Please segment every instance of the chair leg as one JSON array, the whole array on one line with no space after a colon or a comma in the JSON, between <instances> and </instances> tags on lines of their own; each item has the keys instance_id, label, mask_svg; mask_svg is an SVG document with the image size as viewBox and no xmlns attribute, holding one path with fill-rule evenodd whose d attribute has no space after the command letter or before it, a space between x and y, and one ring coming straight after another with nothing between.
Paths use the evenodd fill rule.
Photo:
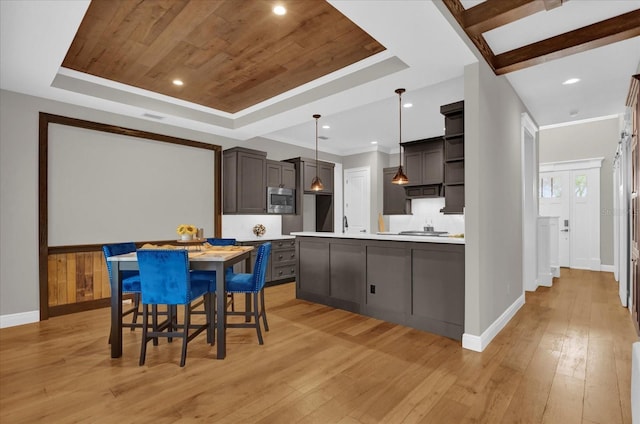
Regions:
<instances>
[{"instance_id":1,"label":"chair leg","mask_svg":"<svg viewBox=\"0 0 640 424\"><path fill-rule=\"evenodd\" d=\"M264 298L264 288L260 291L261 309L261 313L263 320L265 328L265 331L269 331L269 328L267 320L265 305Z\"/></svg>"},{"instance_id":2,"label":"chair leg","mask_svg":"<svg viewBox=\"0 0 640 424\"><path fill-rule=\"evenodd\" d=\"M140 354L139 365L140 366L144 365L146 357L146 348L148 340L147 338L148 324L148 305L143 304L143 323L144 323L142 331L141 352Z\"/></svg>"},{"instance_id":3,"label":"chair leg","mask_svg":"<svg viewBox=\"0 0 640 424\"><path fill-rule=\"evenodd\" d=\"M158 322L157 318L158 314L157 309L157 305L153 304L152 307L152 329L153 333L158 332ZM158 339L157 337L153 337L153 344L154 346L158 346ZM145 323L145 325L143 328L147 326L148 313L146 314L145 314L143 319ZM144 306L144 310L146 311L148 306Z\"/></svg>"},{"instance_id":4,"label":"chair leg","mask_svg":"<svg viewBox=\"0 0 640 424\"><path fill-rule=\"evenodd\" d=\"M135 308L133 312L132 324L137 324L138 316L139 316L140 298L140 293L134 293L134 300L133 298ZM135 326L131 326L131 331L135 330Z\"/></svg>"},{"instance_id":5,"label":"chair leg","mask_svg":"<svg viewBox=\"0 0 640 424\"><path fill-rule=\"evenodd\" d=\"M228 293L228 298L230 299L231 309L232 312L235 312L235 308L234 295L233 293Z\"/></svg>"},{"instance_id":6,"label":"chair leg","mask_svg":"<svg viewBox=\"0 0 640 424\"><path fill-rule=\"evenodd\" d=\"M190 325L190 305L186 303L184 310L184 327L182 335L183 342L182 347L182 353L181 358L180 367L184 367L186 362L187 349L188 339L188 333Z\"/></svg>"},{"instance_id":7,"label":"chair leg","mask_svg":"<svg viewBox=\"0 0 640 424\"><path fill-rule=\"evenodd\" d=\"M261 346L263 343L263 339L260 324L259 318L258 299L257 293L253 293L254 305L254 312L253 310L254 316L256 329L259 343Z\"/></svg>"}]
</instances>

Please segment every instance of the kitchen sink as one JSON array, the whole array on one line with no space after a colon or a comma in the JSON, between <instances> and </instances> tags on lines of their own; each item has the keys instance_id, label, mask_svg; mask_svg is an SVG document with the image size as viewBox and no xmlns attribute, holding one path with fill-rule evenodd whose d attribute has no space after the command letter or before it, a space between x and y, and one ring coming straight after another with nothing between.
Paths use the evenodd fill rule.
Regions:
<instances>
[{"instance_id":1,"label":"kitchen sink","mask_svg":"<svg viewBox=\"0 0 640 424\"><path fill-rule=\"evenodd\" d=\"M409 230L407 231L402 231L397 234L401 235L405 235L424 236L445 236L449 234L445 231L427 231L413 230Z\"/></svg>"}]
</instances>

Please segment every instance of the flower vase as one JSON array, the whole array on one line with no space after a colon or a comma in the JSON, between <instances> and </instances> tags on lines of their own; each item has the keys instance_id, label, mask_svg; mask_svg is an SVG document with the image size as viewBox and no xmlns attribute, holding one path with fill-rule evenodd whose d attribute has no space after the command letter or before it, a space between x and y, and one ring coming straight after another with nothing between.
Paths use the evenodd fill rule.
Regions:
<instances>
[{"instance_id":1,"label":"flower vase","mask_svg":"<svg viewBox=\"0 0 640 424\"><path fill-rule=\"evenodd\" d=\"M184 241L189 241L193 239L193 235L191 234L182 234L181 236L181 240Z\"/></svg>"}]
</instances>

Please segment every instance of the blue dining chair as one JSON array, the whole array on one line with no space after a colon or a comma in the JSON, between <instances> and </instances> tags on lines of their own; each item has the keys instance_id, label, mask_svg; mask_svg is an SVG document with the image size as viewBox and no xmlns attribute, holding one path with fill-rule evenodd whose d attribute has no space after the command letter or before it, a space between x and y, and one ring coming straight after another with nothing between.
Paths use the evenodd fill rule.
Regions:
<instances>
[{"instance_id":1,"label":"blue dining chair","mask_svg":"<svg viewBox=\"0 0 640 424\"><path fill-rule=\"evenodd\" d=\"M212 314L209 305L209 279L192 278L189 268L189 259L187 250L151 249L142 249L137 251L137 256L140 273L141 291L141 301L143 309L143 323L148 323L149 305L167 305L169 313L169 318L164 324L152 327L149 332L149 325L143 325L143 332L139 365L144 365L146 357L146 348L149 340L155 340L159 337L166 337L170 341L173 337L182 338L182 350L180 366L184 366L186 362L187 348L188 343L205 330L210 331ZM192 302L204 296L206 324L191 324ZM178 305L184 305L184 317L182 325L177 323L177 317L173 317Z\"/></svg>"},{"instance_id":2,"label":"blue dining chair","mask_svg":"<svg viewBox=\"0 0 640 424\"><path fill-rule=\"evenodd\" d=\"M266 242L258 247L255 263L252 273L231 273L226 275L226 289L228 293L236 293L251 294L253 298L253 311L235 312L227 312L228 315L241 315L250 318L253 314L253 322L235 323L227 323L227 328L256 328L259 344L263 345L263 339L260 324L261 317L266 331L269 331L264 300L264 290L267 264L268 264L271 251L271 242ZM259 296L260 302L257 301Z\"/></svg>"},{"instance_id":3,"label":"blue dining chair","mask_svg":"<svg viewBox=\"0 0 640 424\"><path fill-rule=\"evenodd\" d=\"M141 290L139 272L132 270L121 271L121 284L123 294L133 294L133 307L122 312L122 318L133 313L132 323L122 323L123 327L131 327L132 332L137 327L142 327L142 324L138 324L137 320L140 313L139 307L140 303L140 292ZM111 262L107 260L109 257L122 254L131 253L136 251L136 245L132 242L119 243L103 245L102 249L104 255L110 281L112 281L112 271Z\"/></svg>"}]
</instances>

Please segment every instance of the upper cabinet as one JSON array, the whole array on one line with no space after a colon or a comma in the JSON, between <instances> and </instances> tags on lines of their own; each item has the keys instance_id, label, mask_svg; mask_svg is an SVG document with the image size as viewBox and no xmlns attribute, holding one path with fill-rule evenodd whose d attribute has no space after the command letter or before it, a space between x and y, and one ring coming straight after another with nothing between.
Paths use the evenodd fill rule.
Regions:
<instances>
[{"instance_id":1,"label":"upper cabinet","mask_svg":"<svg viewBox=\"0 0 640 424\"><path fill-rule=\"evenodd\" d=\"M444 180L444 166L443 166L444 154L443 137L434 137L426 139L403 143L406 172L409 182L405 187L407 197L440 197Z\"/></svg>"},{"instance_id":2,"label":"upper cabinet","mask_svg":"<svg viewBox=\"0 0 640 424\"><path fill-rule=\"evenodd\" d=\"M267 187L275 187L295 189L296 180L295 182L296 172L295 167L292 163L267 160L266 165L266 171Z\"/></svg>"},{"instance_id":3,"label":"upper cabinet","mask_svg":"<svg viewBox=\"0 0 640 424\"><path fill-rule=\"evenodd\" d=\"M405 190L402 185L394 184L391 182L398 169L397 167L390 167L388 168L383 168L383 214L386 215L411 214L411 202L406 196Z\"/></svg>"},{"instance_id":4,"label":"upper cabinet","mask_svg":"<svg viewBox=\"0 0 640 424\"><path fill-rule=\"evenodd\" d=\"M323 190L317 192L310 189L313 179L316 175L316 160L303 160L303 192L310 194L329 194L334 192L334 164L320 161L318 163L319 169L317 174L323 184L324 188Z\"/></svg>"},{"instance_id":5,"label":"upper cabinet","mask_svg":"<svg viewBox=\"0 0 640 424\"><path fill-rule=\"evenodd\" d=\"M223 214L266 214L266 153L250 149L236 147L223 151Z\"/></svg>"},{"instance_id":6,"label":"upper cabinet","mask_svg":"<svg viewBox=\"0 0 640 424\"><path fill-rule=\"evenodd\" d=\"M464 101L441 106L441 112L445 118L444 155L444 164L445 170L444 183L445 207L440 211L446 214L462 214L464 209L465 200L464 199Z\"/></svg>"}]
</instances>

